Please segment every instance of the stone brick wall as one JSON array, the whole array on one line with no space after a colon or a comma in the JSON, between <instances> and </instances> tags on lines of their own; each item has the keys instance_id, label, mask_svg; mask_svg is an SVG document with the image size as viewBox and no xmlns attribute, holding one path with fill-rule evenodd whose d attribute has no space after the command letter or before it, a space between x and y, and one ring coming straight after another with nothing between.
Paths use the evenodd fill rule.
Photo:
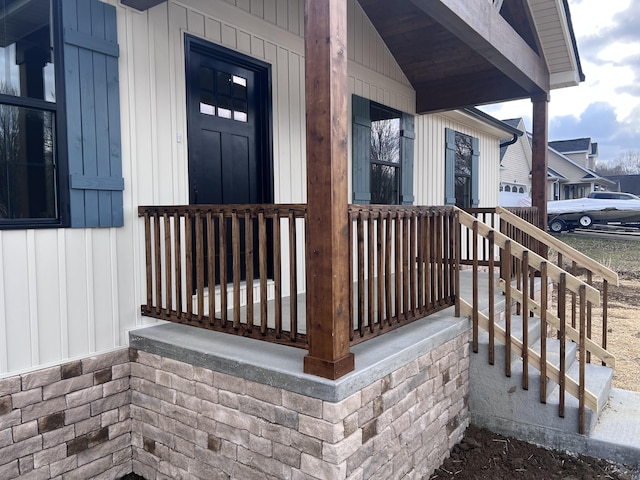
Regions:
<instances>
[{"instance_id":1,"label":"stone brick wall","mask_svg":"<svg viewBox=\"0 0 640 480\"><path fill-rule=\"evenodd\" d=\"M0 379L0 478L48 479L53 478L69 479L116 478L131 471L131 434L129 378L130 368L128 348L117 351L24 374Z\"/></svg>"},{"instance_id":2,"label":"stone brick wall","mask_svg":"<svg viewBox=\"0 0 640 480\"><path fill-rule=\"evenodd\" d=\"M464 333L336 403L325 401L141 351L131 350L131 441L133 449L133 471L149 478L180 478L223 479L231 478L292 479L386 479L429 476L449 454L451 447L460 441L468 424L469 362L469 333Z\"/></svg>"}]
</instances>

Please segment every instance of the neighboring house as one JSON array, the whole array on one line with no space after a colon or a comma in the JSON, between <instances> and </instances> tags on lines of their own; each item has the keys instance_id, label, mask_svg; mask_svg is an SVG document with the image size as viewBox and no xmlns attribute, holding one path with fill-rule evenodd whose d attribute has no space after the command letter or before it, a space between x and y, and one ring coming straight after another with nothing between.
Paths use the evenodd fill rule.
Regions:
<instances>
[{"instance_id":1,"label":"neighboring house","mask_svg":"<svg viewBox=\"0 0 640 480\"><path fill-rule=\"evenodd\" d=\"M618 191L623 192L632 193L636 195L640 195L640 175L608 175L603 177L610 181L615 182L616 185L612 188L608 188L607 190Z\"/></svg>"},{"instance_id":2,"label":"neighboring house","mask_svg":"<svg viewBox=\"0 0 640 480\"><path fill-rule=\"evenodd\" d=\"M589 170L594 170L595 166L595 162L598 156L598 144L589 137L583 138L553 141L549 141L549 147L569 158L579 165Z\"/></svg>"},{"instance_id":3,"label":"neighboring house","mask_svg":"<svg viewBox=\"0 0 640 480\"><path fill-rule=\"evenodd\" d=\"M609 180L600 176L592 170L579 163L566 155L549 146L549 159L550 177L551 179L552 172L557 173L556 179L553 183L552 190L548 198L550 200L554 199L563 200L587 197L591 191L611 189L615 184Z\"/></svg>"},{"instance_id":4,"label":"neighboring house","mask_svg":"<svg viewBox=\"0 0 640 480\"><path fill-rule=\"evenodd\" d=\"M509 139L502 139L500 147L500 181L499 190L503 199L502 206L508 202L517 205L517 199L531 199L531 193L532 146L529 134L523 134ZM526 132L526 127L522 118L504 120L504 122L522 132Z\"/></svg>"},{"instance_id":5,"label":"neighboring house","mask_svg":"<svg viewBox=\"0 0 640 480\"><path fill-rule=\"evenodd\" d=\"M78 478L115 477L133 469L148 476L209 476L213 464L227 475L284 478L317 474L327 478L346 478L346 454L376 459L370 475L386 476L383 469L401 463L418 477L430 474L461 436L468 422L468 327L446 330L424 355L400 365L386 359L398 352L376 351L381 378L359 378L348 397L341 378L355 370L348 286L363 270L350 273L349 204L419 206L494 207L498 204L500 141L518 130L466 106L532 97L538 123L547 124L544 108L551 89L579 84L583 79L567 6L554 0L538 0L536 10L521 2L379 1L365 0L279 0L25 0L1 5L0 56L4 63L0 101L0 349L0 477L29 473L51 479L72 471ZM374 444L386 451L388 428L378 432L370 420L388 407L381 397L402 375L427 361L440 380L427 379L431 416L389 418L425 444L425 463L408 463L403 447L388 457L367 449ZM273 341L267 344L228 334L219 349L225 371L202 368L206 353L193 353L188 363L175 361L176 337L168 334L165 353L146 352L131 332L158 319L188 322L170 327L221 329ZM234 319L206 324L205 307L238 313L252 298L266 301L271 299L303 292L307 294L304 357L266 323L249 330ZM243 246L241 251L210 247L218 239ZM294 365L296 382L282 381L281 369ZM260 362L276 355L283 359L271 371ZM534 172L543 157L534 149L529 158ZM292 226L280 236L272 233L289 218ZM224 205L226 214L207 211L209 204ZM250 230L260 231L260 245L249 238ZM152 221L149 211L168 207ZM191 347L207 347L197 336ZM259 364L247 369L246 356Z\"/></svg>"},{"instance_id":6,"label":"neighboring house","mask_svg":"<svg viewBox=\"0 0 640 480\"><path fill-rule=\"evenodd\" d=\"M590 192L602 189L610 189L615 185L610 180L595 173L588 165L593 165L597 154L597 143L592 143L590 138L549 142L548 153L547 186L546 200L561 200L586 197ZM513 192L529 197L531 192L532 138L530 133L519 138L515 143L511 143L510 139L504 138L501 143L500 192L512 193ZM504 122L521 130L525 131L525 126L522 118L505 120ZM564 148L566 152L560 151L555 147Z\"/></svg>"}]
</instances>

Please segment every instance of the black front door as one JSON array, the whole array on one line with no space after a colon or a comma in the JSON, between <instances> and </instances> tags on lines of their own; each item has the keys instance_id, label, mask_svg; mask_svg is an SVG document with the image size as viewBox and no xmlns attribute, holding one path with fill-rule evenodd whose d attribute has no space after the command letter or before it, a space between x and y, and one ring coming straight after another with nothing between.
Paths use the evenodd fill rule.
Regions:
<instances>
[{"instance_id":1,"label":"black front door","mask_svg":"<svg viewBox=\"0 0 640 480\"><path fill-rule=\"evenodd\" d=\"M270 69L268 65L246 56L187 35L186 40L188 135L190 198L190 204L249 204L272 203L272 167L270 139ZM228 223L227 270L227 281L232 281L231 223ZM244 225L241 223L241 274L244 279L246 274L244 250ZM216 258L220 249L216 246ZM257 242L253 248L257 253Z\"/></svg>"}]
</instances>

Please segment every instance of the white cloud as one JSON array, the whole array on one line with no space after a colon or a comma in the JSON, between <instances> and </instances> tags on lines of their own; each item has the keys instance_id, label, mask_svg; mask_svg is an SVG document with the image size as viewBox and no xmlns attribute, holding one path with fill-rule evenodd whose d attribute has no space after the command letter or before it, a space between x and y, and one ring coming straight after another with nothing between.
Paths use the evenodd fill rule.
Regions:
<instances>
[{"instance_id":1,"label":"white cloud","mask_svg":"<svg viewBox=\"0 0 640 480\"><path fill-rule=\"evenodd\" d=\"M640 3L636 0L569 0L571 15L582 65L586 80L578 86L555 90L550 93L549 116L549 140L589 137L600 145L600 159L614 159L626 151L640 152L640 27ZM499 119L523 117L528 128L531 129L531 100L522 100L482 108Z\"/></svg>"}]
</instances>

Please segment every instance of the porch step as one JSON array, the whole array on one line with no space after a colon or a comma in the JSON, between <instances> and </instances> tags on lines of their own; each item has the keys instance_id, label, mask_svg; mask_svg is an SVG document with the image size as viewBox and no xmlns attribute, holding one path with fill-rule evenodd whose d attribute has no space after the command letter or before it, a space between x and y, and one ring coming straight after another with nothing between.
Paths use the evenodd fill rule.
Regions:
<instances>
[{"instance_id":1,"label":"porch step","mask_svg":"<svg viewBox=\"0 0 640 480\"><path fill-rule=\"evenodd\" d=\"M529 364L528 369L528 391L522 388L523 367L521 357L512 354L511 377L505 377L505 349L503 344L495 344L495 365L488 364L488 334L484 333L479 336L479 353L471 355L470 372L471 392L469 406L473 423L494 431L504 431L512 434L551 430L577 432L579 424L578 400L566 391L565 400L565 417L559 417L559 388L556 383L547 379L547 404L540 403L540 371ZM587 368L586 379L586 388L597 396L599 411L594 412L588 408L585 409L585 423L587 436L592 432L597 422L599 413L607 401L611 387L612 369L591 363ZM566 351L568 376L578 381L579 365L575 360L577 345L568 341ZM539 319L529 318L529 344L534 346L533 351L540 351L539 340L540 336ZM547 338L547 359L552 365L559 366L559 340ZM521 339L521 320L512 322L512 334Z\"/></svg>"}]
</instances>

